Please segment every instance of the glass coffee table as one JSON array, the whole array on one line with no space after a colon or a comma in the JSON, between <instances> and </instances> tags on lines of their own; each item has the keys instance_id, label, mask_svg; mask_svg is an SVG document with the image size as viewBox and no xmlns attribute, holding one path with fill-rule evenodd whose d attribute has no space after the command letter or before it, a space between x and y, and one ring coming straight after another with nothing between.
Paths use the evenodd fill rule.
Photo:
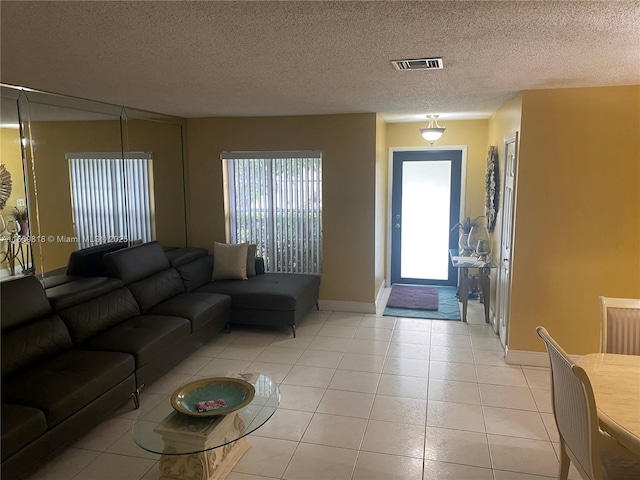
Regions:
<instances>
[{"instance_id":1,"label":"glass coffee table","mask_svg":"<svg viewBox=\"0 0 640 480\"><path fill-rule=\"evenodd\" d=\"M277 383L267 376L256 372L240 372L226 375L229 377L245 379L255 387L255 395L251 402L242 408L227 414L209 417L199 417L187 415L174 410L170 403L171 393L152 409L142 410L134 422L132 430L134 442L144 450L162 455L160 459L160 480L212 480L224 479L250 447L249 441L245 437L259 428L273 416L279 406L280 392Z\"/></svg>"}]
</instances>

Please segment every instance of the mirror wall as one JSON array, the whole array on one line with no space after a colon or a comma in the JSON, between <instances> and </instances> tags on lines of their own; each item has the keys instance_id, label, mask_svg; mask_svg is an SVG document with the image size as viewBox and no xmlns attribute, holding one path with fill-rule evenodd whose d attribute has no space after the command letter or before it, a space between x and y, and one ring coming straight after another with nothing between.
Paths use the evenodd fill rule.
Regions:
<instances>
[{"instance_id":1,"label":"mirror wall","mask_svg":"<svg viewBox=\"0 0 640 480\"><path fill-rule=\"evenodd\" d=\"M2 154L0 162L12 170L12 194L1 214L6 220L16 216L19 198L24 198L29 221L15 234L9 229L0 234L5 240L1 250L8 253L2 266L2 276L21 274L22 268L43 277L64 272L70 253L74 250L111 241L126 241L132 244L157 240L164 246L186 246L183 126L182 119L97 102L2 85ZM10 249L14 247L20 248L25 260ZM19 168L23 183L15 182ZM15 268L8 264L13 257Z\"/></svg>"},{"instance_id":2,"label":"mirror wall","mask_svg":"<svg viewBox=\"0 0 640 480\"><path fill-rule=\"evenodd\" d=\"M27 270L32 269L31 248L21 248L21 243L16 240L15 232L18 232L19 226L15 219L15 209L26 205L28 196L26 190L25 175L21 142L20 128L17 104L20 92L3 89L0 101L0 232L0 278L6 277L16 273L21 273L23 268Z\"/></svg>"}]
</instances>

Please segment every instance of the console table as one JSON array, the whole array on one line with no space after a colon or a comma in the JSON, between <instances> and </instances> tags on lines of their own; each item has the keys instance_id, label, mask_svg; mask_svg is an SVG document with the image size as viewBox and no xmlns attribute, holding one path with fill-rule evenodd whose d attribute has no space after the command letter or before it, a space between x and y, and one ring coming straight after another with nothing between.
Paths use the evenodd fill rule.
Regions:
<instances>
[{"instance_id":1,"label":"console table","mask_svg":"<svg viewBox=\"0 0 640 480\"><path fill-rule=\"evenodd\" d=\"M463 256L460 251L456 249L449 250L451 260L453 266L459 269L459 276L460 280L459 287L459 299L463 306L462 319L463 323L467 321L467 311L470 286L468 268L477 268L479 273L478 278L482 292L484 306L485 322L489 324L490 296L490 277L489 279L490 269L498 267L488 255L486 259L482 260L476 256Z\"/></svg>"},{"instance_id":2,"label":"console table","mask_svg":"<svg viewBox=\"0 0 640 480\"><path fill-rule=\"evenodd\" d=\"M26 236L22 236L14 233L8 236L1 236L0 241L3 246L0 250L0 262L8 262L11 277L16 274L16 262L20 267L22 272L27 272L32 271L31 250L30 237Z\"/></svg>"},{"instance_id":3,"label":"console table","mask_svg":"<svg viewBox=\"0 0 640 480\"><path fill-rule=\"evenodd\" d=\"M250 443L245 437L260 427L273 416L279 406L280 392L277 383L263 374L246 372L227 376L245 379L255 387L255 396L249 404L242 408L226 415L207 417L190 416L173 410L170 404L170 394L155 408L149 411L142 410L139 416L134 422L132 430L134 442L144 450L162 455L160 459L160 480L220 480L225 478L250 447Z\"/></svg>"}]
</instances>

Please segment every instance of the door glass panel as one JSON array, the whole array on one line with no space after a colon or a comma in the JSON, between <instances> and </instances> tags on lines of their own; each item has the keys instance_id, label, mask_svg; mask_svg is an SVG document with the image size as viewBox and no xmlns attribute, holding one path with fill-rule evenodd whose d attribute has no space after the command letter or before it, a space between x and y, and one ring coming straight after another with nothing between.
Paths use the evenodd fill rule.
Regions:
<instances>
[{"instance_id":1,"label":"door glass panel","mask_svg":"<svg viewBox=\"0 0 640 480\"><path fill-rule=\"evenodd\" d=\"M448 254L450 231L451 165L451 161L414 161L403 163L402 186L402 203L401 278L447 280L449 264Z\"/></svg>"}]
</instances>

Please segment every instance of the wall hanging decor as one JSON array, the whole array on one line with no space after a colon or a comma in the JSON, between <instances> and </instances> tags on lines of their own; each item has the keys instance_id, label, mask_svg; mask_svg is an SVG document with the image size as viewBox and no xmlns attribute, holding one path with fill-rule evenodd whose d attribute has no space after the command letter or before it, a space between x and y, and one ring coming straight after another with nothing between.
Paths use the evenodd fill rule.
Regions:
<instances>
[{"instance_id":1,"label":"wall hanging decor","mask_svg":"<svg viewBox=\"0 0 640 480\"><path fill-rule=\"evenodd\" d=\"M489 148L487 161L486 184L485 213L487 220L487 228L489 232L493 232L496 222L496 215L498 207L498 184L499 180L498 169L498 155L496 147L492 145Z\"/></svg>"},{"instance_id":2,"label":"wall hanging decor","mask_svg":"<svg viewBox=\"0 0 640 480\"><path fill-rule=\"evenodd\" d=\"M6 169L4 164L0 164L0 210L4 209L5 205L11 194L12 188L12 184L11 175Z\"/></svg>"}]
</instances>

